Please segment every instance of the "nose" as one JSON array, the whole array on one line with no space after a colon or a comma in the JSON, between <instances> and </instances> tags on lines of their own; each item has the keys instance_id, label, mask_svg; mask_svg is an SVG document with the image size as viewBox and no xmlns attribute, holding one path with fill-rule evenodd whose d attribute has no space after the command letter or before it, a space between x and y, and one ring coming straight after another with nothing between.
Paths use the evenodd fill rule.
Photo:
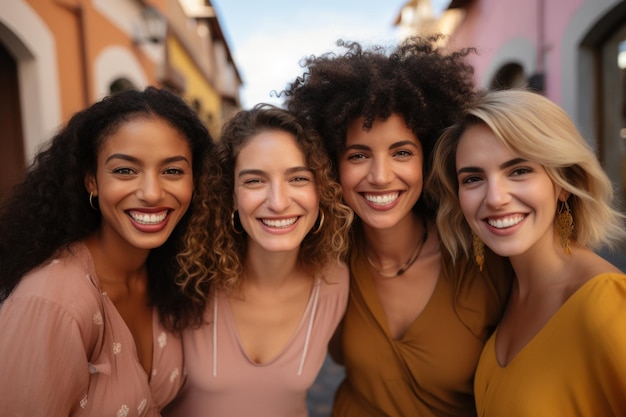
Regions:
<instances>
[{"instance_id":1,"label":"nose","mask_svg":"<svg viewBox=\"0 0 626 417\"><path fill-rule=\"evenodd\" d=\"M368 175L368 181L372 184L387 184L392 180L393 176L393 172L392 168L391 163L388 158L382 157L372 158Z\"/></svg>"},{"instance_id":2,"label":"nose","mask_svg":"<svg viewBox=\"0 0 626 417\"><path fill-rule=\"evenodd\" d=\"M288 186L280 182L274 182L268 189L267 201L267 205L272 211L276 212L280 212L284 210L289 206L290 202L290 197L288 191Z\"/></svg>"},{"instance_id":3,"label":"nose","mask_svg":"<svg viewBox=\"0 0 626 417\"><path fill-rule=\"evenodd\" d=\"M141 182L138 187L137 194L138 198L143 201L147 204L157 204L161 199L163 195L163 187L160 180L158 174L151 174L147 173L141 177Z\"/></svg>"},{"instance_id":4,"label":"nose","mask_svg":"<svg viewBox=\"0 0 626 417\"><path fill-rule=\"evenodd\" d=\"M498 208L503 206L509 202L511 197L507 187L505 181L496 179L492 179L487 182L485 201L488 206L492 208Z\"/></svg>"}]
</instances>

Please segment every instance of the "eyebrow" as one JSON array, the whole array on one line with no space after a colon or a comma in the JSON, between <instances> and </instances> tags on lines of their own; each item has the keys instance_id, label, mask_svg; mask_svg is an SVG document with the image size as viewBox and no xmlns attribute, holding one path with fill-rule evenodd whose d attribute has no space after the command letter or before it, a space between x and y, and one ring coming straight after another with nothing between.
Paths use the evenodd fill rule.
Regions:
<instances>
[{"instance_id":1,"label":"eyebrow","mask_svg":"<svg viewBox=\"0 0 626 417\"><path fill-rule=\"evenodd\" d=\"M512 166L517 165L517 164L527 162L527 160L523 158L515 158L513 159L505 162L499 165L500 170L501 169L505 169ZM472 173L481 172L485 171L481 168L475 167L470 167L464 167L457 170L457 175L459 175L463 173Z\"/></svg>"},{"instance_id":2,"label":"eyebrow","mask_svg":"<svg viewBox=\"0 0 626 417\"><path fill-rule=\"evenodd\" d=\"M130 155L117 153L108 157L105 161L105 164L112 160L117 159L126 161L137 164L141 163L140 159ZM168 164L181 161L185 162L189 165L189 160L185 157L181 155L177 155L179 156L174 156L163 159L161 163L164 164Z\"/></svg>"},{"instance_id":3,"label":"eyebrow","mask_svg":"<svg viewBox=\"0 0 626 417\"><path fill-rule=\"evenodd\" d=\"M412 146L416 148L417 148L418 145L413 141L407 140L403 140L405 141L399 141L394 143L390 145L389 149L395 149L404 146ZM346 146L346 150L356 149L359 150L368 150L372 149L368 146L359 144L355 144L347 147Z\"/></svg>"},{"instance_id":4,"label":"eyebrow","mask_svg":"<svg viewBox=\"0 0 626 417\"><path fill-rule=\"evenodd\" d=\"M262 176L267 174L265 171L257 169L244 169L239 172L238 179L246 175L260 175ZM291 174L304 171L311 173L313 173L313 170L307 167L301 166L293 167L289 168L284 172L287 174Z\"/></svg>"}]
</instances>

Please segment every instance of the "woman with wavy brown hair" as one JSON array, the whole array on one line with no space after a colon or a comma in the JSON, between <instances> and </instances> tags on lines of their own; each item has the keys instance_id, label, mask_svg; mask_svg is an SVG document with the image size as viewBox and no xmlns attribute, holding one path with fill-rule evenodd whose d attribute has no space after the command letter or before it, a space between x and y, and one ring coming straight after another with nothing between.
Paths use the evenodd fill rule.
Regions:
<instances>
[{"instance_id":1,"label":"woman with wavy brown hair","mask_svg":"<svg viewBox=\"0 0 626 417\"><path fill-rule=\"evenodd\" d=\"M165 416L266 416L303 417L307 415L306 392L319 372L327 351L327 344L345 310L348 294L348 271L342 261L347 245L347 234L352 218L352 211L341 203L340 187L331 178L328 160L318 137L292 114L280 108L262 104L238 114L225 125L217 151L219 170L206 174L199 190L205 209L192 218L186 238L187 250L178 257L186 277L179 282L184 291L195 296L198 303L206 305L205 323L197 329L185 331L183 337L187 374L187 381L178 400L165 412Z\"/></svg>"}]
</instances>

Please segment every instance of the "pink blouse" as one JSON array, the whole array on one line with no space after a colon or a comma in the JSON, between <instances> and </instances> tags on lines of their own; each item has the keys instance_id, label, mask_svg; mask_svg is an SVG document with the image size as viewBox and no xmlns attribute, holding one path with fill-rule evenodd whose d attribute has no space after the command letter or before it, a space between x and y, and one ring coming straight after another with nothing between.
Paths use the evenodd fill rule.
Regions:
<instances>
[{"instance_id":1,"label":"pink blouse","mask_svg":"<svg viewBox=\"0 0 626 417\"><path fill-rule=\"evenodd\" d=\"M307 417L306 393L318 374L326 355L328 343L345 311L348 295L348 271L346 265L336 265L325 274L325 280L317 278L304 313L295 332L286 346L276 357L267 363L259 364L249 358L243 348L227 297L220 293L210 302L205 315L206 325L198 329L184 331L183 336L187 380L179 396L162 414L168 417Z\"/></svg>"},{"instance_id":2,"label":"pink blouse","mask_svg":"<svg viewBox=\"0 0 626 417\"><path fill-rule=\"evenodd\" d=\"M139 362L132 334L107 294L100 291L91 256L84 244L75 244L71 250L41 267L28 273L0 308L0 408L3 416L87 416L94 417L159 416L160 409L173 399L182 384L182 347L180 338L165 330L160 324L156 310L153 317L153 363L151 375L147 375Z\"/></svg>"}]
</instances>

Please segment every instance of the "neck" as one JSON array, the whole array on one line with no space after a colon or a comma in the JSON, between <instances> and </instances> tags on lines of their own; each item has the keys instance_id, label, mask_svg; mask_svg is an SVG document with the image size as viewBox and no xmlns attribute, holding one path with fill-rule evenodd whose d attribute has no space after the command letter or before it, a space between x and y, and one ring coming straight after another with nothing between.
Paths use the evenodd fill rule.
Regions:
<instances>
[{"instance_id":1,"label":"neck","mask_svg":"<svg viewBox=\"0 0 626 417\"><path fill-rule=\"evenodd\" d=\"M405 260L415 246L417 237L422 236L423 230L423 226L426 222L425 220L416 216L412 213L409 213L394 226L387 228L378 228L369 226L361 221L359 227L362 233L363 247L376 257L380 256L390 260L397 260L399 263Z\"/></svg>"},{"instance_id":2,"label":"neck","mask_svg":"<svg viewBox=\"0 0 626 417\"><path fill-rule=\"evenodd\" d=\"M108 241L100 232L96 232L86 238L84 242L92 256L95 268L100 282L126 282L134 280L140 277L145 277L146 271L146 263L150 250L117 245Z\"/></svg>"},{"instance_id":3,"label":"neck","mask_svg":"<svg viewBox=\"0 0 626 417\"><path fill-rule=\"evenodd\" d=\"M372 270L379 275L383 277L390 278L403 275L414 263L419 257L428 239L428 226L424 217L421 222L411 215L406 222L402 222L393 231L387 230L383 231L374 229L370 229L369 237L366 230L366 242L364 250L366 258ZM410 253L405 249L410 248ZM381 234L385 236L381 239Z\"/></svg>"},{"instance_id":4,"label":"neck","mask_svg":"<svg viewBox=\"0 0 626 417\"><path fill-rule=\"evenodd\" d=\"M266 286L279 287L304 274L298 263L298 255L299 251L281 252L270 252L259 250L259 248L252 245L249 246L244 266L244 282L257 286Z\"/></svg>"},{"instance_id":5,"label":"neck","mask_svg":"<svg viewBox=\"0 0 626 417\"><path fill-rule=\"evenodd\" d=\"M543 245L537 245L524 253L510 258L511 264L515 272L516 280L520 295L525 296L545 292L547 288L552 288L568 281L570 274L566 272L575 261L573 252L570 256L555 241L553 244Z\"/></svg>"}]
</instances>

